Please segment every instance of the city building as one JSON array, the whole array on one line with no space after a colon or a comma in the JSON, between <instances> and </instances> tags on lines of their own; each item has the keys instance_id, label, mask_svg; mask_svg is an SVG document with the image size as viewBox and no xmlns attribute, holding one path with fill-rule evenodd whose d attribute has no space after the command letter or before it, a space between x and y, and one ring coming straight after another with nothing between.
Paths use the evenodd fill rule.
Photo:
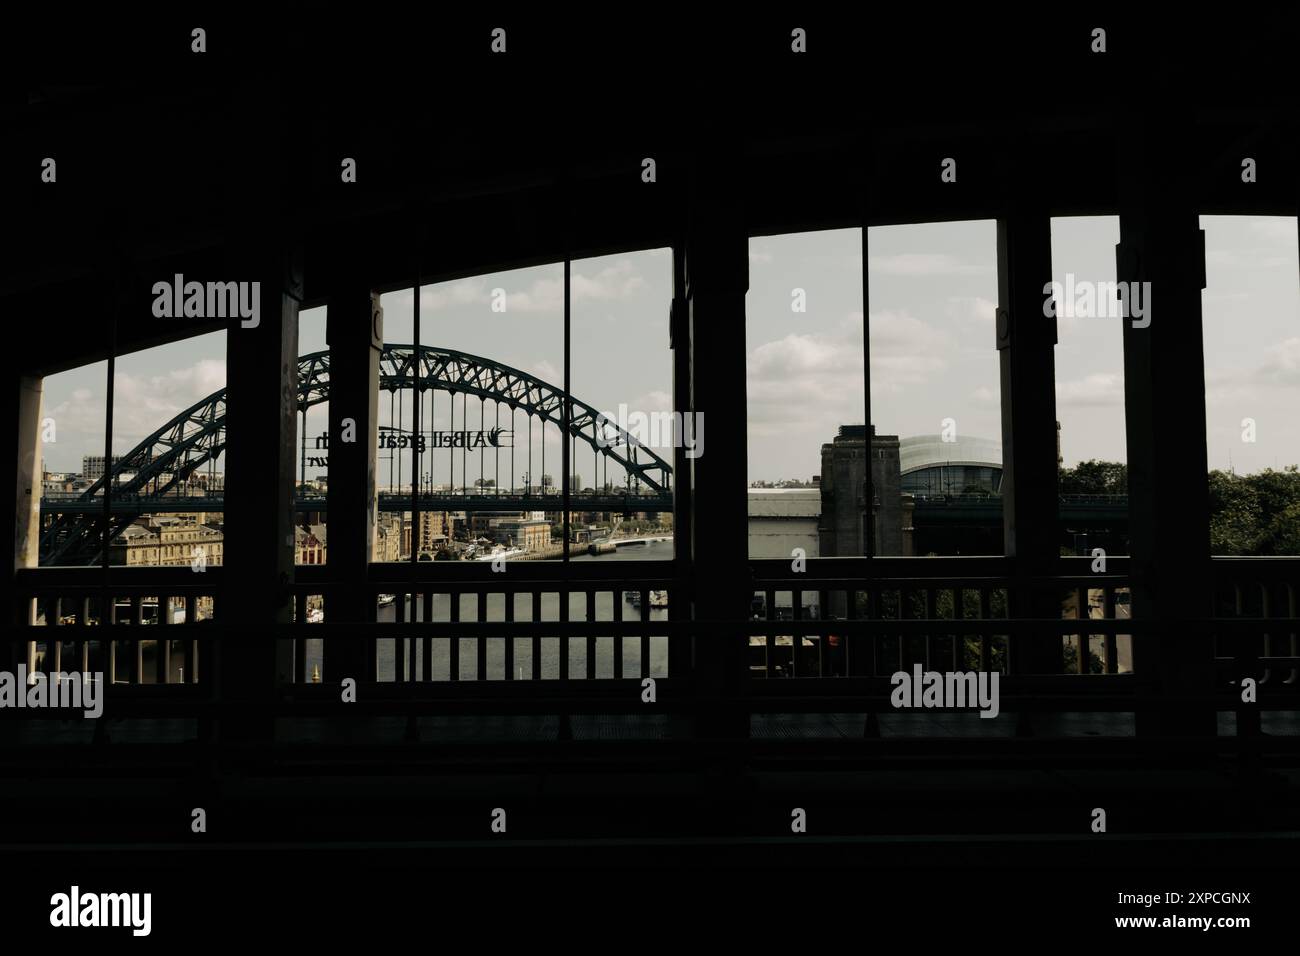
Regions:
<instances>
[{"instance_id":1,"label":"city building","mask_svg":"<svg viewBox=\"0 0 1300 956\"><path fill-rule=\"evenodd\" d=\"M315 524L304 528L300 526L295 526L295 562L299 565L320 565L326 563L326 551L325 526L321 524Z\"/></svg>"},{"instance_id":2,"label":"city building","mask_svg":"<svg viewBox=\"0 0 1300 956\"><path fill-rule=\"evenodd\" d=\"M197 559L208 565L222 565L224 536L222 531L199 520L200 516L193 514L160 514L143 516L125 527L111 540L109 552L109 564L131 566L192 566Z\"/></svg>"},{"instance_id":3,"label":"city building","mask_svg":"<svg viewBox=\"0 0 1300 956\"><path fill-rule=\"evenodd\" d=\"M105 457L101 455L92 455L90 456L83 456L81 476L86 479L97 480L105 474ZM113 456L111 460L114 468L121 462L121 456Z\"/></svg>"},{"instance_id":4,"label":"city building","mask_svg":"<svg viewBox=\"0 0 1300 956\"><path fill-rule=\"evenodd\" d=\"M929 496L978 494L997 495L1001 493L1002 459L1000 442L986 438L958 435L948 442L939 435L904 437L899 443L899 461L901 472L901 490L906 493Z\"/></svg>"},{"instance_id":5,"label":"city building","mask_svg":"<svg viewBox=\"0 0 1300 956\"><path fill-rule=\"evenodd\" d=\"M866 545L869 534L873 542L872 553L880 555L904 555L909 553L909 542L905 541L900 479L899 438L893 435L877 435L873 425L870 430L871 505L867 509L868 428L861 425L843 425L831 442L822 446L819 491L821 510L819 529L819 553L823 556L858 556L867 554Z\"/></svg>"},{"instance_id":6,"label":"city building","mask_svg":"<svg viewBox=\"0 0 1300 956\"><path fill-rule=\"evenodd\" d=\"M375 532L373 560L377 562L399 562L403 556L403 523L401 515L390 512L384 512L379 514Z\"/></svg>"},{"instance_id":7,"label":"city building","mask_svg":"<svg viewBox=\"0 0 1300 956\"><path fill-rule=\"evenodd\" d=\"M493 528L494 538L499 543L532 551L538 550L550 546L551 528L549 521L524 518L499 518Z\"/></svg>"},{"instance_id":8,"label":"city building","mask_svg":"<svg viewBox=\"0 0 1300 956\"><path fill-rule=\"evenodd\" d=\"M816 488L751 488L747 491L749 551L751 558L772 558L791 559L797 549L801 549L806 557L820 557L820 521L822 504L821 491Z\"/></svg>"}]
</instances>

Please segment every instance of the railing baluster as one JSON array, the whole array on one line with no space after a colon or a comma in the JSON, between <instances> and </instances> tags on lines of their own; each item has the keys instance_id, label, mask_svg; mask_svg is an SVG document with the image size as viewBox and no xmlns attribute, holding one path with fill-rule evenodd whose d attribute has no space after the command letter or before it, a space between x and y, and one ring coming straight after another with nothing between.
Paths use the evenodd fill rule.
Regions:
<instances>
[{"instance_id":1,"label":"railing baluster","mask_svg":"<svg viewBox=\"0 0 1300 956\"><path fill-rule=\"evenodd\" d=\"M861 659L865 656L858 645L857 636L851 637L847 631L840 636L844 664L843 671L843 676L859 676L861 672ZM860 619L857 590L849 589L843 592L845 604L845 621L855 621Z\"/></svg>"},{"instance_id":2,"label":"railing baluster","mask_svg":"<svg viewBox=\"0 0 1300 956\"><path fill-rule=\"evenodd\" d=\"M459 655L460 643L459 635L453 635L448 638L449 644L449 681L459 681L460 677ZM449 595L450 604L449 609L449 619L451 623L460 623L460 609L461 593L457 590L453 590Z\"/></svg>"},{"instance_id":3,"label":"railing baluster","mask_svg":"<svg viewBox=\"0 0 1300 956\"><path fill-rule=\"evenodd\" d=\"M641 605L639 609L639 616L642 623L641 644L641 663L640 667L642 677L649 676L651 671L650 660L650 640L649 623L651 619L649 601L649 590L641 587L640 591Z\"/></svg>"},{"instance_id":4,"label":"railing baluster","mask_svg":"<svg viewBox=\"0 0 1300 956\"><path fill-rule=\"evenodd\" d=\"M1253 637L1250 641L1250 655L1252 663L1255 669L1253 673L1260 674L1261 666L1260 657L1261 651L1266 658L1268 656L1269 636L1267 630L1257 637ZM1261 616L1268 619L1271 615L1271 593L1266 583L1260 582L1258 586L1261 594ZM1264 667L1258 682L1261 686L1270 682L1272 675L1272 667Z\"/></svg>"},{"instance_id":5,"label":"railing baluster","mask_svg":"<svg viewBox=\"0 0 1300 956\"><path fill-rule=\"evenodd\" d=\"M954 672L963 672L965 665L965 633L951 633L950 637L952 644L952 668ZM951 620L961 621L964 617L964 591L960 588L954 587L949 590L952 606Z\"/></svg>"},{"instance_id":6,"label":"railing baluster","mask_svg":"<svg viewBox=\"0 0 1300 956\"><path fill-rule=\"evenodd\" d=\"M199 663L200 651L198 639L192 639L188 642L185 658L186 673L190 683L197 683L199 679ZM195 623L197 618L197 596L193 594L186 594L185 598L184 621L187 625Z\"/></svg>"},{"instance_id":7,"label":"railing baluster","mask_svg":"<svg viewBox=\"0 0 1300 956\"><path fill-rule=\"evenodd\" d=\"M393 637L394 666L393 682L400 682L404 680L405 661L404 652L404 640L400 637ZM399 625L405 624L407 619L407 608L408 594L400 590L396 597L395 614L395 622ZM413 594L408 596L413 598Z\"/></svg>"},{"instance_id":8,"label":"railing baluster","mask_svg":"<svg viewBox=\"0 0 1300 956\"><path fill-rule=\"evenodd\" d=\"M171 640L167 637L160 637L156 642L155 679L156 684L165 684L169 682L170 670ZM158 599L159 615L158 624L164 628L170 625L170 605L171 597L167 595L160 595ZM163 634L169 633L164 630Z\"/></svg>"},{"instance_id":9,"label":"railing baluster","mask_svg":"<svg viewBox=\"0 0 1300 956\"><path fill-rule=\"evenodd\" d=\"M504 638L503 655L504 678L508 681L515 680L514 628L508 628L508 636ZM515 613L516 591L507 591L504 595L504 619L506 623L513 624L515 619Z\"/></svg>"},{"instance_id":10,"label":"railing baluster","mask_svg":"<svg viewBox=\"0 0 1300 956\"><path fill-rule=\"evenodd\" d=\"M912 645L914 638L900 632L898 640L899 650L899 663L897 669L901 670L906 669L910 671L914 649ZM910 592L901 587L895 592L898 602L897 615L899 620L906 620L916 617L912 610L913 606Z\"/></svg>"},{"instance_id":11,"label":"railing baluster","mask_svg":"<svg viewBox=\"0 0 1300 956\"><path fill-rule=\"evenodd\" d=\"M46 647L46 654L43 662L49 689L54 689L57 674L61 669L62 641L53 637L58 631L50 631L51 636L45 641ZM61 602L56 597L52 604L54 611L54 627L61 626ZM49 619L47 613L47 624Z\"/></svg>"},{"instance_id":12,"label":"railing baluster","mask_svg":"<svg viewBox=\"0 0 1300 956\"><path fill-rule=\"evenodd\" d=\"M612 601L612 616L616 631L613 642L613 679L623 679L624 674L623 661L624 645L621 625L623 620L622 607L622 602L623 593L621 589L616 589L611 593Z\"/></svg>"},{"instance_id":13,"label":"railing baluster","mask_svg":"<svg viewBox=\"0 0 1300 956\"><path fill-rule=\"evenodd\" d=\"M432 664L433 652L433 640L431 636L426 636L421 639L421 649L423 658L422 673L424 682L431 682L433 678ZM423 594L423 621L427 623L433 621L434 613L433 609L434 601L434 594L432 590L425 590Z\"/></svg>"},{"instance_id":14,"label":"railing baluster","mask_svg":"<svg viewBox=\"0 0 1300 956\"><path fill-rule=\"evenodd\" d=\"M138 685L143 683L143 640L138 636L134 639L132 647L132 666L131 683ZM140 627L144 624L142 595L135 595L130 599L131 611L131 622L133 626Z\"/></svg>"},{"instance_id":15,"label":"railing baluster","mask_svg":"<svg viewBox=\"0 0 1300 956\"><path fill-rule=\"evenodd\" d=\"M404 673L402 678L405 682L414 683L418 678L417 668L418 664L417 647L418 637L402 637ZM412 589L409 623L415 625L420 619L419 611L424 592ZM412 635L416 633L413 628Z\"/></svg>"},{"instance_id":16,"label":"railing baluster","mask_svg":"<svg viewBox=\"0 0 1300 956\"><path fill-rule=\"evenodd\" d=\"M1075 636L1078 649L1076 665L1076 671L1080 676L1089 674L1090 640L1081 623L1081 629ZM1075 587L1076 617L1080 622L1086 621L1090 615L1089 603L1090 597L1087 587Z\"/></svg>"},{"instance_id":17,"label":"railing baluster","mask_svg":"<svg viewBox=\"0 0 1300 956\"><path fill-rule=\"evenodd\" d=\"M1118 674L1117 641L1117 635L1109 631L1103 638L1105 653L1104 670L1106 674ZM1105 620L1114 620L1116 616L1115 607L1115 587L1107 584L1103 589L1103 615Z\"/></svg>"},{"instance_id":18,"label":"railing baluster","mask_svg":"<svg viewBox=\"0 0 1300 956\"><path fill-rule=\"evenodd\" d=\"M979 659L981 671L989 671L992 667L991 642L991 635L987 626L980 631L980 642ZM991 600L991 593L989 587L981 587L979 591L979 616L981 620L986 621L990 620L991 614L990 608Z\"/></svg>"},{"instance_id":19,"label":"railing baluster","mask_svg":"<svg viewBox=\"0 0 1300 956\"><path fill-rule=\"evenodd\" d=\"M90 646L89 636L92 632L88 630L89 612L89 598L83 598L77 602L76 622L79 629L80 671L85 675L91 673Z\"/></svg>"},{"instance_id":20,"label":"railing baluster","mask_svg":"<svg viewBox=\"0 0 1300 956\"><path fill-rule=\"evenodd\" d=\"M1287 616L1293 619L1297 617L1297 588L1289 583L1284 583L1288 608ZM1289 656L1294 658L1300 656L1300 634L1294 631L1289 634ZM1287 680L1287 684L1295 684L1300 676L1300 667L1293 665Z\"/></svg>"},{"instance_id":21,"label":"railing baluster","mask_svg":"<svg viewBox=\"0 0 1300 956\"><path fill-rule=\"evenodd\" d=\"M936 593L934 588L926 587L924 591L924 614L927 619L932 621L937 618L936 605ZM932 631L927 629L924 639L924 651L925 671L932 670L934 653L933 650L934 636Z\"/></svg>"},{"instance_id":22,"label":"railing baluster","mask_svg":"<svg viewBox=\"0 0 1300 956\"><path fill-rule=\"evenodd\" d=\"M487 680L487 646L488 638L480 633L476 641L476 680ZM481 590L478 595L477 618L479 623L487 621L488 594L486 590Z\"/></svg>"},{"instance_id":23,"label":"railing baluster","mask_svg":"<svg viewBox=\"0 0 1300 956\"><path fill-rule=\"evenodd\" d=\"M532 599L532 619L534 627L532 638L532 679L541 680L541 658L542 646L540 624L542 617L542 592L534 589L531 593Z\"/></svg>"},{"instance_id":24,"label":"railing baluster","mask_svg":"<svg viewBox=\"0 0 1300 956\"><path fill-rule=\"evenodd\" d=\"M593 681L596 677L596 665L597 639L594 633L588 635L586 641L586 678ZM596 621L596 593L594 589L588 588L586 592L586 615L588 623Z\"/></svg>"},{"instance_id":25,"label":"railing baluster","mask_svg":"<svg viewBox=\"0 0 1300 956\"><path fill-rule=\"evenodd\" d=\"M570 619L570 606L571 595L566 585L560 590L558 607L560 624L559 653L559 679L566 682L569 678L569 634L567 626Z\"/></svg>"},{"instance_id":26,"label":"railing baluster","mask_svg":"<svg viewBox=\"0 0 1300 956\"><path fill-rule=\"evenodd\" d=\"M878 633L874 635L867 635L865 639L868 645L870 656L869 660L870 674L874 676L881 674L880 659L880 652L882 636ZM866 617L873 619L879 619L880 613L879 590L871 586L867 591L867 600Z\"/></svg>"},{"instance_id":27,"label":"railing baluster","mask_svg":"<svg viewBox=\"0 0 1300 956\"><path fill-rule=\"evenodd\" d=\"M765 637L766 677L770 679L775 675L775 657L776 639L775 635L769 632ZM775 590L768 589L764 591L764 620L769 623L776 620L775 601Z\"/></svg>"}]
</instances>

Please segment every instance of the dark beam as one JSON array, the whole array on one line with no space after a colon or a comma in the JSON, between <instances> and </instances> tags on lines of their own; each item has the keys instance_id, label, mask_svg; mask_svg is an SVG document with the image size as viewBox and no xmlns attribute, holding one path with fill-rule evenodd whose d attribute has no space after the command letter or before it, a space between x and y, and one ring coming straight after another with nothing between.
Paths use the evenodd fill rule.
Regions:
<instances>
[{"instance_id":1,"label":"dark beam","mask_svg":"<svg viewBox=\"0 0 1300 956\"><path fill-rule=\"evenodd\" d=\"M1132 611L1134 618L1177 618L1211 612L1210 593L1207 433L1201 301L1205 280L1204 242L1194 198L1180 169L1180 159L1188 151L1192 124L1181 108L1150 114L1134 125L1134 133L1121 158L1125 188L1120 215L1120 244L1117 250L1117 281L1149 283L1149 295L1142 295L1147 316L1123 322L1132 567ZM1210 695L1214 688L1213 639L1169 628L1133 637L1134 673L1155 682L1158 691L1169 696ZM1180 735L1217 733L1214 709L1186 706L1137 715L1137 732ZM1181 101L1176 91L1165 88L1161 103Z\"/></svg>"},{"instance_id":2,"label":"dark beam","mask_svg":"<svg viewBox=\"0 0 1300 956\"><path fill-rule=\"evenodd\" d=\"M1000 355L1003 464L1002 494L1005 554L1012 559L1013 573L1019 581L1012 594L1014 615L1032 617L1052 617L1060 615L1059 598L1049 590L1033 587L1030 577L1052 573L1058 562L1057 526L1058 520L1054 348L1057 340L1055 316L1044 316L1044 286L1051 281L1051 220L1042 208L1017 208L997 221L998 305L996 316L997 347ZM1012 673L1058 673L1063 659L1060 637L1045 635L1016 641L1009 656Z\"/></svg>"},{"instance_id":3,"label":"dark beam","mask_svg":"<svg viewBox=\"0 0 1300 956\"><path fill-rule=\"evenodd\" d=\"M699 624L694 639L694 670L699 694L721 700L739 695L746 677L745 634L721 623L747 620L750 602L746 484L747 441L745 299L748 288L748 247L742 198L736 187L736 171L744 163L740 152L717 148L699 157L695 174L684 266L690 342L690 412L705 418L705 453L689 461L689 474L677 476L677 481L690 480L693 513L708 515L708 521L692 521L689 541L693 586L693 619ZM706 736L748 736L748 713L718 708L699 713L696 732Z\"/></svg>"},{"instance_id":4,"label":"dark beam","mask_svg":"<svg viewBox=\"0 0 1300 956\"><path fill-rule=\"evenodd\" d=\"M377 517L375 462L378 434L378 392L380 359L383 343L383 315L379 296L360 281L340 288L331 298L327 315L327 338L330 349L328 528L329 547L327 561L330 579L340 582L364 581L372 557ZM334 682L350 676L362 682L375 679L375 646L353 641L325 641L325 680ZM356 586L340 586L330 591L325 609L330 621L371 622L377 620L375 595ZM350 421L356 440L343 442L345 419Z\"/></svg>"}]
</instances>

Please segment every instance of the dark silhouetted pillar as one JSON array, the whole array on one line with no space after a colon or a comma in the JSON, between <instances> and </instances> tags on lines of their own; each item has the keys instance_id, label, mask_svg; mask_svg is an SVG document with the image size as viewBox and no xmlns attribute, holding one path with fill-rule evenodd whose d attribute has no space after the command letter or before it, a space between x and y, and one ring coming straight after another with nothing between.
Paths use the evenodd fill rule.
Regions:
<instances>
[{"instance_id":1,"label":"dark silhouetted pillar","mask_svg":"<svg viewBox=\"0 0 1300 956\"><path fill-rule=\"evenodd\" d=\"M377 520L376 465L379 366L383 342L383 318L379 295L360 282L331 294L327 317L327 338L330 349L328 527L329 531L328 572L333 585L325 609L329 622L375 622L376 597L362 586L373 551ZM324 679L333 683L349 676L361 681L375 680L374 643L336 637L325 642ZM343 442L345 420L349 420L355 440Z\"/></svg>"},{"instance_id":2,"label":"dark silhouetted pillar","mask_svg":"<svg viewBox=\"0 0 1300 956\"><path fill-rule=\"evenodd\" d=\"M997 223L997 245L999 306L995 317L1000 366L1003 461L1002 497L1005 554L1011 559L1014 584L1011 590L1012 612L1017 617L1060 618L1060 597L1051 586L1035 585L1033 577L1054 574L1059 564L1054 348L1057 340L1056 317L1045 315L1045 285L1052 280L1050 218L1043 210L1017 210ZM1036 633L1012 638L1009 669L1016 674L1057 673L1062 669L1062 639L1057 633Z\"/></svg>"},{"instance_id":3,"label":"dark silhouetted pillar","mask_svg":"<svg viewBox=\"0 0 1300 956\"><path fill-rule=\"evenodd\" d=\"M273 247L232 265L231 281L260 280L260 315L256 327L245 327L238 315L230 321L227 334L227 365L226 498L233 504L225 516L223 591L216 611L219 623L256 637L254 641L217 643L217 696L236 706L222 715L221 734L226 740L270 739L272 724L257 710L273 701L276 685L292 681L291 640L276 639L275 626L290 624L293 615L294 549L293 498L295 489L298 326L301 280L288 251ZM249 704L247 714L239 711L242 703Z\"/></svg>"},{"instance_id":4,"label":"dark silhouetted pillar","mask_svg":"<svg viewBox=\"0 0 1300 956\"><path fill-rule=\"evenodd\" d=\"M744 691L746 635L735 623L747 620L751 588L748 568L745 301L748 285L748 239L739 189L741 157L725 151L703 155L695 168L691 196L691 218L686 249L685 274L690 352L690 411L704 417L704 454L688 461L693 515L707 517L691 522L690 540L695 630L692 662L699 694L723 705L702 711L696 726L701 736L748 736L749 714L725 703Z\"/></svg>"},{"instance_id":5,"label":"dark silhouetted pillar","mask_svg":"<svg viewBox=\"0 0 1300 956\"><path fill-rule=\"evenodd\" d=\"M1125 377L1133 617L1157 622L1211 613L1206 414L1201 297L1205 282L1204 245L1192 188L1179 173L1193 144L1191 117L1154 117L1151 122L1134 124L1135 135L1121 157L1120 245L1117 250L1117 279L1122 282L1149 282L1150 295L1141 297L1146 314L1124 322ZM1214 685L1213 638L1207 635L1194 635L1172 623L1132 639L1135 678L1164 697L1210 696ZM1176 735L1211 735L1217 732L1213 707L1185 705L1137 714L1139 734Z\"/></svg>"},{"instance_id":6,"label":"dark silhouetted pillar","mask_svg":"<svg viewBox=\"0 0 1300 956\"><path fill-rule=\"evenodd\" d=\"M672 352L673 384L673 408L685 414L691 403L689 306L685 277L685 255L681 245L674 248L674 291L670 311L670 341ZM673 489L674 575L676 580L686 582L690 578L692 513L690 480L680 480L690 472L690 462L684 442L679 442L673 453ZM692 657L690 635L671 635L670 640L668 665L670 677L689 676ZM685 593L671 593L671 616L675 619L686 615L689 603Z\"/></svg>"}]
</instances>

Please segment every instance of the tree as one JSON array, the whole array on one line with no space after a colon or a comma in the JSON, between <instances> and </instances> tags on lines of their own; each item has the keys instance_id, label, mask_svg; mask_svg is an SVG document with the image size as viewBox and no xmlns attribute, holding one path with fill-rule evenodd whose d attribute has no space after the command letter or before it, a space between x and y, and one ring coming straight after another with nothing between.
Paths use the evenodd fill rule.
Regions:
<instances>
[{"instance_id":1,"label":"tree","mask_svg":"<svg viewBox=\"0 0 1300 956\"><path fill-rule=\"evenodd\" d=\"M1223 555L1300 555L1300 467L1291 464L1280 471L1268 469L1255 474L1243 476L1221 471L1212 471L1209 476L1209 504L1212 553Z\"/></svg>"},{"instance_id":2,"label":"tree","mask_svg":"<svg viewBox=\"0 0 1300 956\"><path fill-rule=\"evenodd\" d=\"M1127 464L1094 459L1081 462L1073 468L1063 468L1059 470L1058 490L1060 494L1101 494L1124 495L1128 494L1127 471Z\"/></svg>"}]
</instances>

